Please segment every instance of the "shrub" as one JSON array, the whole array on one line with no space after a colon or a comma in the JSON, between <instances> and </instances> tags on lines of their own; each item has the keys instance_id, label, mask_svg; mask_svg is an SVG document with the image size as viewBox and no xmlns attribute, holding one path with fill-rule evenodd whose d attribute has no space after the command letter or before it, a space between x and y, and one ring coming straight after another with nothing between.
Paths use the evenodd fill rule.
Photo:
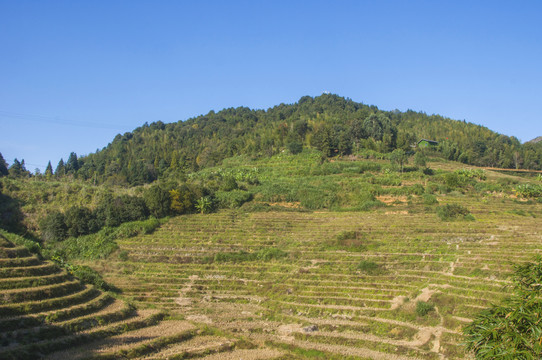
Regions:
<instances>
[{"instance_id":1,"label":"shrub","mask_svg":"<svg viewBox=\"0 0 542 360\"><path fill-rule=\"evenodd\" d=\"M325 242L323 246L325 249L336 250L344 250L357 252L358 251L363 251L367 248L364 243L364 236L362 232L358 231L343 231L336 235L334 239L331 239Z\"/></svg>"},{"instance_id":2,"label":"shrub","mask_svg":"<svg viewBox=\"0 0 542 360\"><path fill-rule=\"evenodd\" d=\"M443 221L456 219L458 218L462 218L466 220L474 220L468 209L460 205L456 204L445 204L447 205L437 207L437 214Z\"/></svg>"},{"instance_id":3,"label":"shrub","mask_svg":"<svg viewBox=\"0 0 542 360\"><path fill-rule=\"evenodd\" d=\"M269 261L275 259L279 259L287 256L289 254L282 250L275 248L265 248L267 249L262 249L257 252L250 253L242 250L238 252L222 252L216 253L212 260L215 262L233 262L256 261Z\"/></svg>"},{"instance_id":4,"label":"shrub","mask_svg":"<svg viewBox=\"0 0 542 360\"><path fill-rule=\"evenodd\" d=\"M428 194L423 194L423 203L426 205L431 205L438 204L438 200L437 199L434 195Z\"/></svg>"},{"instance_id":5,"label":"shrub","mask_svg":"<svg viewBox=\"0 0 542 360\"><path fill-rule=\"evenodd\" d=\"M360 271L371 275L375 275L380 273L383 271L382 270L381 266L374 262L369 260L362 260L357 266L357 270L361 270Z\"/></svg>"},{"instance_id":6,"label":"shrub","mask_svg":"<svg viewBox=\"0 0 542 360\"><path fill-rule=\"evenodd\" d=\"M184 214L190 212L193 208L193 199L194 194L190 190L188 186L183 185L177 189L173 189L169 191L171 201L170 206L170 210L177 214Z\"/></svg>"},{"instance_id":7,"label":"shrub","mask_svg":"<svg viewBox=\"0 0 542 360\"><path fill-rule=\"evenodd\" d=\"M427 167L423 169L423 173L426 175L431 176L435 174L434 170L430 168Z\"/></svg>"},{"instance_id":8,"label":"shrub","mask_svg":"<svg viewBox=\"0 0 542 360\"><path fill-rule=\"evenodd\" d=\"M222 191L227 192L238 189L238 185L234 176L229 175L224 177L223 178L220 185L220 190Z\"/></svg>"},{"instance_id":9,"label":"shrub","mask_svg":"<svg viewBox=\"0 0 542 360\"><path fill-rule=\"evenodd\" d=\"M515 190L515 194L516 193L518 197L527 198L537 198L542 197L542 184L521 184L523 185L518 185Z\"/></svg>"},{"instance_id":10,"label":"shrub","mask_svg":"<svg viewBox=\"0 0 542 360\"><path fill-rule=\"evenodd\" d=\"M53 211L46 216L40 223L40 227L43 240L47 242L50 241L60 241L64 240L67 236L68 229L65 222L65 217L61 212L57 211Z\"/></svg>"},{"instance_id":11,"label":"shrub","mask_svg":"<svg viewBox=\"0 0 542 360\"><path fill-rule=\"evenodd\" d=\"M417 301L416 306L416 314L421 317L422 317L426 316L429 312L433 311L435 308L434 304L422 301Z\"/></svg>"},{"instance_id":12,"label":"shrub","mask_svg":"<svg viewBox=\"0 0 542 360\"><path fill-rule=\"evenodd\" d=\"M521 265L516 265L513 277L513 295L503 301L502 305L493 305L488 309L484 310L477 315L472 322L463 329L466 339L466 347L468 351L473 351L477 359L539 359L542 352L542 344L540 340L542 329L542 258L539 254L534 261Z\"/></svg>"},{"instance_id":13,"label":"shrub","mask_svg":"<svg viewBox=\"0 0 542 360\"><path fill-rule=\"evenodd\" d=\"M216 198L221 208L237 208L244 204L252 199L252 195L250 192L241 190L233 190L228 192L220 191L216 192Z\"/></svg>"},{"instance_id":14,"label":"shrub","mask_svg":"<svg viewBox=\"0 0 542 360\"><path fill-rule=\"evenodd\" d=\"M109 227L117 226L125 222L141 220L146 219L149 214L149 212L144 200L135 196L124 195L114 198L110 196L103 199L96 210L96 218Z\"/></svg>"},{"instance_id":15,"label":"shrub","mask_svg":"<svg viewBox=\"0 0 542 360\"><path fill-rule=\"evenodd\" d=\"M101 227L93 213L89 209L85 207L76 206L72 206L65 212L64 217L68 236L76 237L82 235L93 233L99 230Z\"/></svg>"},{"instance_id":16,"label":"shrub","mask_svg":"<svg viewBox=\"0 0 542 360\"><path fill-rule=\"evenodd\" d=\"M170 198L170 193L159 186L158 185L154 185L144 192L143 197L146 205L149 210L150 214L158 218L164 217L168 215L170 211L171 204L173 195Z\"/></svg>"},{"instance_id":17,"label":"shrub","mask_svg":"<svg viewBox=\"0 0 542 360\"><path fill-rule=\"evenodd\" d=\"M302 152L303 148L302 144L298 141L293 141L287 144L287 146L288 150L293 154L297 154Z\"/></svg>"},{"instance_id":18,"label":"shrub","mask_svg":"<svg viewBox=\"0 0 542 360\"><path fill-rule=\"evenodd\" d=\"M423 152L417 151L415 155L414 156L414 164L417 166L422 167L426 167L427 159Z\"/></svg>"}]
</instances>

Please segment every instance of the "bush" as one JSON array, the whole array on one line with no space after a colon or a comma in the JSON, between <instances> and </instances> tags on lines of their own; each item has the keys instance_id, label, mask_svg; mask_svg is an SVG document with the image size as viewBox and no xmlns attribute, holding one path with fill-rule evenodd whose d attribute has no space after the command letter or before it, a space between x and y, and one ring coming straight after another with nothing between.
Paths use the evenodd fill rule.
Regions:
<instances>
[{"instance_id":1,"label":"bush","mask_svg":"<svg viewBox=\"0 0 542 360\"><path fill-rule=\"evenodd\" d=\"M257 261L269 261L275 259L279 259L287 256L289 254L277 248L268 248L266 249L262 249L257 252L250 253L242 250L238 252L231 252L227 253L223 252L220 252L215 255L212 260L215 262L232 262ZM206 260L209 262L209 259Z\"/></svg>"},{"instance_id":2,"label":"bush","mask_svg":"<svg viewBox=\"0 0 542 360\"><path fill-rule=\"evenodd\" d=\"M539 359L542 352L542 344L540 340L542 329L542 258L539 254L533 262L515 266L515 271L513 275L513 295L503 301L502 305L493 305L488 309L484 310L477 315L472 322L463 329L466 339L466 346L468 351L473 351L477 359Z\"/></svg>"},{"instance_id":3,"label":"bush","mask_svg":"<svg viewBox=\"0 0 542 360\"><path fill-rule=\"evenodd\" d=\"M443 221L456 219L458 218L462 218L466 220L474 220L474 217L470 213L467 208L457 204L445 204L447 205L437 207L437 214Z\"/></svg>"},{"instance_id":4,"label":"bush","mask_svg":"<svg viewBox=\"0 0 542 360\"><path fill-rule=\"evenodd\" d=\"M68 229L66 225L65 220L64 214L58 211L53 211L46 216L40 223L41 235L43 240L47 242L52 241L62 241L67 237L68 233Z\"/></svg>"},{"instance_id":5,"label":"bush","mask_svg":"<svg viewBox=\"0 0 542 360\"><path fill-rule=\"evenodd\" d=\"M228 175L230 176L225 176L222 180L220 186L220 190L224 192L227 192L238 189L238 185L234 176Z\"/></svg>"},{"instance_id":6,"label":"bush","mask_svg":"<svg viewBox=\"0 0 542 360\"><path fill-rule=\"evenodd\" d=\"M146 205L149 210L150 214L157 218L161 218L166 216L170 213L171 201L170 193L159 186L158 185L154 185L144 192L143 197Z\"/></svg>"},{"instance_id":7,"label":"bush","mask_svg":"<svg viewBox=\"0 0 542 360\"><path fill-rule=\"evenodd\" d=\"M324 249L335 250L344 250L356 252L363 251L366 249L363 232L358 231L343 231L336 235L334 239L330 239L323 244Z\"/></svg>"},{"instance_id":8,"label":"bush","mask_svg":"<svg viewBox=\"0 0 542 360\"><path fill-rule=\"evenodd\" d=\"M422 317L426 316L429 312L434 311L435 307L434 304L422 301L418 301L416 304L416 314L421 317Z\"/></svg>"},{"instance_id":9,"label":"bush","mask_svg":"<svg viewBox=\"0 0 542 360\"><path fill-rule=\"evenodd\" d=\"M220 207L223 208L237 208L244 204L252 199L252 195L250 192L241 190L234 190L226 192L222 191L218 191L215 195Z\"/></svg>"},{"instance_id":10,"label":"bush","mask_svg":"<svg viewBox=\"0 0 542 360\"><path fill-rule=\"evenodd\" d=\"M438 204L438 200L437 199L434 195L428 194L423 194L423 201L424 205L431 205Z\"/></svg>"},{"instance_id":11,"label":"bush","mask_svg":"<svg viewBox=\"0 0 542 360\"><path fill-rule=\"evenodd\" d=\"M542 197L542 185L538 184L524 184L522 185L518 185L515 190L515 194L516 193L518 197L527 198L537 198Z\"/></svg>"},{"instance_id":12,"label":"bush","mask_svg":"<svg viewBox=\"0 0 542 360\"><path fill-rule=\"evenodd\" d=\"M102 290L107 291L113 289L105 281L99 273L88 266L84 265L74 265L57 256L53 256L52 259L54 261L60 266L66 269L68 273L76 277L84 283L88 284L93 285Z\"/></svg>"},{"instance_id":13,"label":"bush","mask_svg":"<svg viewBox=\"0 0 542 360\"><path fill-rule=\"evenodd\" d=\"M75 237L88 234L93 233L99 230L101 226L92 212L88 208L84 207L76 206L72 206L65 212L64 217L68 236Z\"/></svg>"},{"instance_id":14,"label":"bush","mask_svg":"<svg viewBox=\"0 0 542 360\"><path fill-rule=\"evenodd\" d=\"M427 159L423 152L417 151L415 155L414 156L414 164L417 166L422 167L426 167Z\"/></svg>"},{"instance_id":15,"label":"bush","mask_svg":"<svg viewBox=\"0 0 542 360\"><path fill-rule=\"evenodd\" d=\"M288 150L293 154L297 154L302 152L303 148L302 144L298 141L294 141L287 144L287 146Z\"/></svg>"},{"instance_id":16,"label":"bush","mask_svg":"<svg viewBox=\"0 0 542 360\"><path fill-rule=\"evenodd\" d=\"M362 260L357 266L357 270L359 270L362 272L372 275L376 275L383 272L381 266L374 262L369 260Z\"/></svg>"},{"instance_id":17,"label":"bush","mask_svg":"<svg viewBox=\"0 0 542 360\"><path fill-rule=\"evenodd\" d=\"M146 219L149 214L149 211L143 199L135 196L123 195L115 198L110 196L103 199L96 210L96 216L105 226L112 227L117 226L125 222L141 220Z\"/></svg>"}]
</instances>

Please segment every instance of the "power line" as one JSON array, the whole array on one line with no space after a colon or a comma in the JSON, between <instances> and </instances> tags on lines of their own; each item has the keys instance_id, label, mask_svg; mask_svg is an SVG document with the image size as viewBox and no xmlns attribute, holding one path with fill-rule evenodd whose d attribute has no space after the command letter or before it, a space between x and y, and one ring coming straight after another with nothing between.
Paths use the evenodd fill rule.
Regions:
<instances>
[{"instance_id":1,"label":"power line","mask_svg":"<svg viewBox=\"0 0 542 360\"><path fill-rule=\"evenodd\" d=\"M53 117L45 115L29 114L8 111L0 109L0 118L4 118L16 120L23 120L35 122L43 122L63 125L67 125L80 127L95 128L100 128L111 129L119 131L125 131L119 127L115 125L95 122L84 121L80 121L64 119L59 117Z\"/></svg>"}]
</instances>

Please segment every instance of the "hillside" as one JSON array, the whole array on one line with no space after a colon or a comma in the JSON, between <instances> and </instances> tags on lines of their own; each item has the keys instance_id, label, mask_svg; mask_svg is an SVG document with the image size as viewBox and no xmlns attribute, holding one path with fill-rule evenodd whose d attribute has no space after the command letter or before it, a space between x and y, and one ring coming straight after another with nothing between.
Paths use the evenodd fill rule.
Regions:
<instances>
[{"instance_id":1,"label":"hillside","mask_svg":"<svg viewBox=\"0 0 542 360\"><path fill-rule=\"evenodd\" d=\"M218 165L227 157L242 155L255 157L270 156L287 149L295 153L304 148L318 149L327 157L341 156L353 154L388 153L397 148L409 151L421 138L438 141L438 151L443 158L473 165L510 168L542 169L542 145L532 143L522 144L515 138L496 133L482 126L415 111L386 111L334 95L324 94L314 98L305 95L295 104L283 104L264 110L254 110L244 107L226 109L175 123L166 124L159 122L144 125L131 132L116 136L112 143L102 150L79 159L72 153L66 163L62 161L56 169L57 175L73 174L82 179L124 185L134 185L148 183L156 179Z\"/></svg>"},{"instance_id":2,"label":"hillside","mask_svg":"<svg viewBox=\"0 0 542 360\"><path fill-rule=\"evenodd\" d=\"M6 260L0 270L46 265L52 272L6 276L7 291L10 301L4 322L15 316L22 335L39 328L54 329L61 334L53 339L39 336L18 338L11 328L4 330L0 357L28 350L30 359L38 352L50 359L100 358L309 359L465 359L462 330L483 309L506 296L505 286L515 263L527 263L542 246L540 228L542 185L538 174L485 170L445 159L433 152L402 157L372 153L382 159L367 159L363 156L323 157L321 150L305 149L295 155L286 150L269 157L234 156L223 160L221 165L130 189L65 178L2 178L3 195L19 205L25 227L35 226L43 254L64 264L65 269L89 266L120 292L108 294L83 284L52 263L45 263L21 249L4 253L18 259ZM90 312L71 314L69 319L48 317L49 312L68 314L80 304ZM96 297L115 298L112 305L85 305ZM93 294L91 299L69 300L85 289ZM97 323L88 319L111 313ZM103 227L90 231L90 222ZM39 246L27 238L23 244ZM9 313L14 306L20 314Z\"/></svg>"},{"instance_id":3,"label":"hillside","mask_svg":"<svg viewBox=\"0 0 542 360\"><path fill-rule=\"evenodd\" d=\"M26 175L23 162L0 178L0 289L0 358L95 359L158 359L167 358L240 359L463 359L471 357L463 345L465 328L485 309L507 297L515 264L529 264L542 247L539 219L542 215L542 176L539 170L515 169L537 163L541 144L524 144L476 125L413 112L387 112L332 95L324 95L266 110L230 109L174 124L155 123L118 137L106 149L79 159L74 153L54 174ZM411 144L419 138L436 139L438 146L413 150ZM476 167L464 162L487 163L492 166Z\"/></svg>"},{"instance_id":4,"label":"hillside","mask_svg":"<svg viewBox=\"0 0 542 360\"><path fill-rule=\"evenodd\" d=\"M542 136L539 136L527 142L528 143L532 143L534 144L542 142Z\"/></svg>"},{"instance_id":5,"label":"hillside","mask_svg":"<svg viewBox=\"0 0 542 360\"><path fill-rule=\"evenodd\" d=\"M468 356L463 347L462 329L483 309L503 298L514 263L529 261L542 245L538 223L542 210L539 202L518 199L513 190L501 192L496 189L507 184L527 183L525 178L489 171L480 174L474 167L469 172L456 162L429 161L429 165L437 174L424 176L422 172L390 172L382 161L336 161L324 164L326 172L308 156L283 154L267 160L228 159L222 168L213 168L197 173L202 178L216 174L257 168L261 184L254 188L254 199L238 208L223 209L211 214L187 214L171 218L153 233L117 240L122 257L112 256L104 261L81 261L102 273L108 281L123 289L125 295L139 306L154 306L172 311L192 321L203 322L230 333L243 335L253 343L266 349L287 352L281 359L341 359L349 356L353 359L462 359ZM434 183L436 177L453 179L460 172L480 175L447 192ZM448 217L441 211L453 205L464 207L469 214ZM354 208L336 207L324 208L335 201L356 204ZM364 191L373 192L374 199L364 195Z\"/></svg>"}]
</instances>

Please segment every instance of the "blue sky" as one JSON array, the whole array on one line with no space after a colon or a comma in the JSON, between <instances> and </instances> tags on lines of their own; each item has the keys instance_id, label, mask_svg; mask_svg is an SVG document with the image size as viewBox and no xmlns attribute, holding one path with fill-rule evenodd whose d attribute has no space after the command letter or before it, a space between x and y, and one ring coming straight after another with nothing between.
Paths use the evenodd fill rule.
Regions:
<instances>
[{"instance_id":1,"label":"blue sky","mask_svg":"<svg viewBox=\"0 0 542 360\"><path fill-rule=\"evenodd\" d=\"M484 125L495 131L527 141L542 134L542 124L539 107L542 99L542 2L538 1L146 1L54 1L0 0L0 151L8 162L24 158L28 169L43 168L50 159L54 167L62 156L65 161L72 150L81 156L105 147L118 133L130 131L146 122L158 121L173 122L227 107L267 108L280 103L294 103L303 95L315 96L327 91L387 110L418 110Z\"/></svg>"}]
</instances>

